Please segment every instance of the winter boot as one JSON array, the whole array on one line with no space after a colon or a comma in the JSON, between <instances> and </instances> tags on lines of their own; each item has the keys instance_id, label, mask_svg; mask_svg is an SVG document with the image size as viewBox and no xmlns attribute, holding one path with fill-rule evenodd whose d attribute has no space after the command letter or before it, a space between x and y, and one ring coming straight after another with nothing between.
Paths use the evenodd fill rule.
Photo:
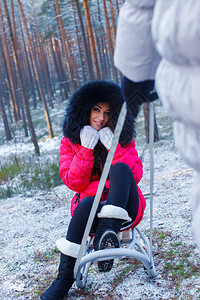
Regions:
<instances>
[{"instance_id":1,"label":"winter boot","mask_svg":"<svg viewBox=\"0 0 200 300\"><path fill-rule=\"evenodd\" d=\"M122 224L122 220L114 219L104 218L99 221L99 222L95 236L94 241L94 248L96 251L111 248L119 248L120 246L118 238L116 232L117 234ZM111 270L113 265L113 259L109 260L103 261L98 261L98 267L100 272L107 272Z\"/></svg>"},{"instance_id":2,"label":"winter boot","mask_svg":"<svg viewBox=\"0 0 200 300\"><path fill-rule=\"evenodd\" d=\"M74 281L73 275L73 271L76 259L72 257L65 255L61 253L60 263L59 268L58 275L51 285L40 297L40 299L45 300L61 300L67 293L71 287Z\"/></svg>"},{"instance_id":3,"label":"winter boot","mask_svg":"<svg viewBox=\"0 0 200 300\"><path fill-rule=\"evenodd\" d=\"M93 242L95 250L99 250L109 248L119 248L119 241L117 235L124 221L129 221L130 223L131 219L128 215L127 211L121 207L110 204L108 204L103 206L98 216L100 218L99 223L96 230L94 242ZM98 267L100 272L107 272L111 270L113 265L113 258L112 260L102 261L98 262Z\"/></svg>"},{"instance_id":4,"label":"winter boot","mask_svg":"<svg viewBox=\"0 0 200 300\"><path fill-rule=\"evenodd\" d=\"M120 247L118 238L116 233L112 230L108 229L102 235L97 245L97 240L96 243L95 250L100 250L112 248L118 248ZM112 269L113 263L114 260L112 258L111 260L99 261L98 262L98 268L100 272L108 272Z\"/></svg>"}]
</instances>

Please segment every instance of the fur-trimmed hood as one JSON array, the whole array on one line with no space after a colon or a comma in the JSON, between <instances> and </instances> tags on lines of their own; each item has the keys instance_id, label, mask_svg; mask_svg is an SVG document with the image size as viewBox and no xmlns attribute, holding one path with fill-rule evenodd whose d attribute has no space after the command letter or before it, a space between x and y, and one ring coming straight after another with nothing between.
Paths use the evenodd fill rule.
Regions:
<instances>
[{"instance_id":1,"label":"fur-trimmed hood","mask_svg":"<svg viewBox=\"0 0 200 300\"><path fill-rule=\"evenodd\" d=\"M112 123L115 128L120 111L122 105L124 101L120 87L116 83L108 81L92 81L84 85L74 93L69 101L66 112L63 124L63 133L65 137L69 139L72 143L76 144L76 143L80 144L80 131L86 124L92 107L99 102L108 103L110 106ZM122 146L129 143L135 134L134 125L134 119L130 112L127 112L125 123L120 136L120 143Z\"/></svg>"}]
</instances>

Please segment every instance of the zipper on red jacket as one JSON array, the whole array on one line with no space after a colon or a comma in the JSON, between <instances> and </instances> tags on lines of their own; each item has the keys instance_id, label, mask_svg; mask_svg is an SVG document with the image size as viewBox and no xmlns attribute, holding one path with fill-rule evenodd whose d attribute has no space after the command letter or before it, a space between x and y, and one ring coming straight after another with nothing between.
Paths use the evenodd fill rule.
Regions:
<instances>
[{"instance_id":1,"label":"zipper on red jacket","mask_svg":"<svg viewBox=\"0 0 200 300\"><path fill-rule=\"evenodd\" d=\"M79 204L80 197L80 193L81 192L75 194L76 198L77 197L75 201L74 202L75 205L77 203L77 200Z\"/></svg>"}]
</instances>

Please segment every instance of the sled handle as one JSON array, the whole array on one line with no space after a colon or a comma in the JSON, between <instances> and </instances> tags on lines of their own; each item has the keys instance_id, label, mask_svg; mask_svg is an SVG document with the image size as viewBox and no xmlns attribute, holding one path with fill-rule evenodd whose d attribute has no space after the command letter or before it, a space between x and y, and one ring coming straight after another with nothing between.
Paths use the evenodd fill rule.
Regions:
<instances>
[{"instance_id":1,"label":"sled handle","mask_svg":"<svg viewBox=\"0 0 200 300\"><path fill-rule=\"evenodd\" d=\"M149 142L150 160L150 261L152 265L153 263L152 249L153 229L153 196L154 178L154 102L151 102L149 106L150 106L149 117Z\"/></svg>"}]
</instances>

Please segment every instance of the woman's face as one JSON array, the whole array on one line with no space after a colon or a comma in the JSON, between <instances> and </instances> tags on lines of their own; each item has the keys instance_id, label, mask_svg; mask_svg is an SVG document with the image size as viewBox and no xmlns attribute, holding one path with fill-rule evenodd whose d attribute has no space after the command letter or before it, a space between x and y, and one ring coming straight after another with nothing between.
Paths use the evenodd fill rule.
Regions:
<instances>
[{"instance_id":1,"label":"woman's face","mask_svg":"<svg viewBox=\"0 0 200 300\"><path fill-rule=\"evenodd\" d=\"M109 119L110 115L110 109L109 104L100 102L101 103L98 103L94 106L93 106L91 110L89 122L90 122L90 126L97 130L99 130L105 126L106 126L107 123Z\"/></svg>"}]
</instances>

